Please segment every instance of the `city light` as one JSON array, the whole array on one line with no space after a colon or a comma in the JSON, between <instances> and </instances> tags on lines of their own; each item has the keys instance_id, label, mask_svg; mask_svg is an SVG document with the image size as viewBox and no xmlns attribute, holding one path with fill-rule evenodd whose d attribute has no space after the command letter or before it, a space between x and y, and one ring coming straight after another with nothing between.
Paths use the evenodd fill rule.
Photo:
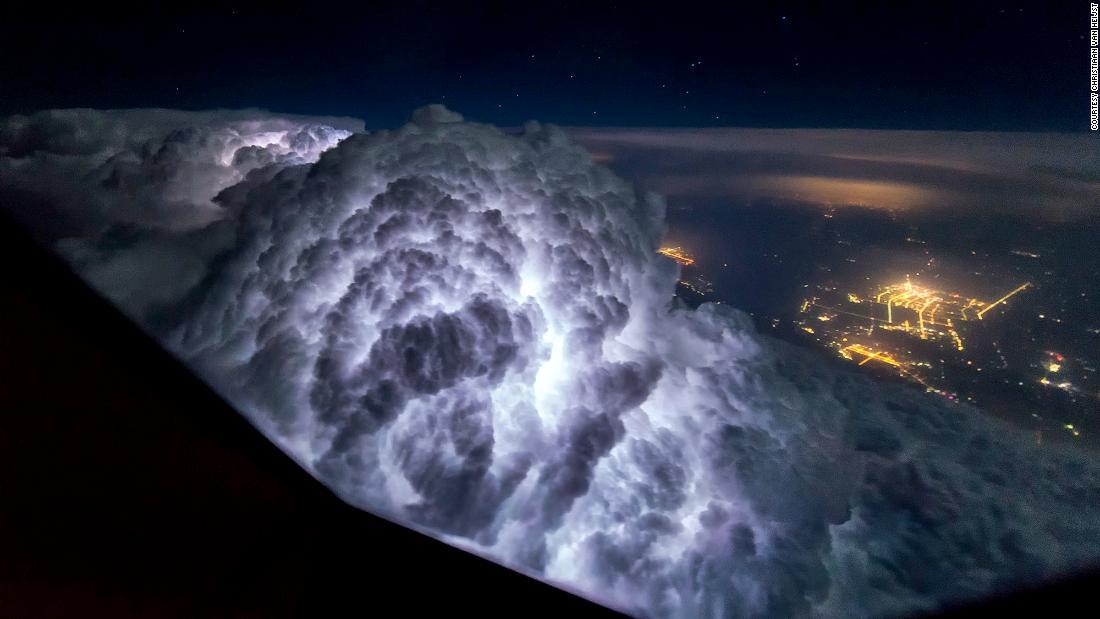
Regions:
<instances>
[{"instance_id":1,"label":"city light","mask_svg":"<svg viewBox=\"0 0 1100 619\"><path fill-rule=\"evenodd\" d=\"M1025 282L1025 283L1001 297L978 312L978 318L982 319L985 313L994 307L1004 302L1009 298L1030 286L1030 282Z\"/></svg>"},{"instance_id":2,"label":"city light","mask_svg":"<svg viewBox=\"0 0 1100 619\"><path fill-rule=\"evenodd\" d=\"M934 289L915 283L907 276L904 280L878 286L872 290L842 292L830 287L816 287L825 299L815 296L803 299L798 310L807 317L797 322L803 331L814 336L816 340L836 351L840 356L861 366L869 365L890 368L902 376L924 386L930 391L949 397L956 395L928 384L933 364L919 357L937 353L941 367L948 356L977 373L984 369L970 360L959 359L957 355L966 349L959 325L983 320L986 313L1031 286L1030 282L1023 283L994 301L986 302L974 296ZM1044 365L1044 369L1056 373L1061 360ZM811 319L820 326L816 332L806 324ZM915 354L911 348L921 342Z\"/></svg>"},{"instance_id":3,"label":"city light","mask_svg":"<svg viewBox=\"0 0 1100 619\"><path fill-rule=\"evenodd\" d=\"M689 266L695 263L695 259L685 250L679 246L662 246L658 251L658 253L670 258L683 266Z\"/></svg>"},{"instance_id":4,"label":"city light","mask_svg":"<svg viewBox=\"0 0 1100 619\"><path fill-rule=\"evenodd\" d=\"M1076 398L1094 392L1081 379L1080 371L1097 372L1079 360L1047 349L1043 357L1028 364L1028 376L1003 374L1010 369L1011 357L1004 342L1004 326L986 325L995 321L1016 297L1034 287L1033 281L1025 281L991 299L969 291L929 285L939 276L926 273L876 283L874 276L859 275L854 286L845 286L836 281L801 283L802 293L794 320L772 316L755 316L782 337L788 323L804 338L809 338L859 368L893 374L947 400L981 407L990 405L988 391L982 392L979 380L992 380L1021 387L1033 385L1049 397ZM685 267L692 266L678 283L678 293L691 300L716 302L714 285L703 277L696 260L684 246L662 246L657 252ZM1055 321L1051 315L1028 310L1026 317ZM1084 434L1078 426L1064 429L1076 439ZM1036 441L1043 443L1041 431L1037 430Z\"/></svg>"}]
</instances>

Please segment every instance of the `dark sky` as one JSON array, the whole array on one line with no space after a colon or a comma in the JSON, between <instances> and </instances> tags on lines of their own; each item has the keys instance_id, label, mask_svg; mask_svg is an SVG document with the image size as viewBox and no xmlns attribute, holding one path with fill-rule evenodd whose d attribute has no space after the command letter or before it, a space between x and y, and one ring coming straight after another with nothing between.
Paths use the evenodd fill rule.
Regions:
<instances>
[{"instance_id":1,"label":"dark sky","mask_svg":"<svg viewBox=\"0 0 1100 619\"><path fill-rule=\"evenodd\" d=\"M374 3L367 9L327 8L315 3L300 3L297 8L227 8L211 12L66 14L52 7L38 14L8 8L0 16L0 113L26 112L49 107L167 107L189 109L256 106L284 112L351 115L365 119L368 127L395 126L417 105L440 101L472 118L510 126L532 118L570 125L848 127L989 130L1086 131L1088 116L1088 2L959 3L887 2L867 6L834 2L776 3L754 9L721 2L714 8L673 1L643 9L630 2L559 1L533 8L529 2L491 3L475 8L431 2Z\"/></svg>"}]
</instances>

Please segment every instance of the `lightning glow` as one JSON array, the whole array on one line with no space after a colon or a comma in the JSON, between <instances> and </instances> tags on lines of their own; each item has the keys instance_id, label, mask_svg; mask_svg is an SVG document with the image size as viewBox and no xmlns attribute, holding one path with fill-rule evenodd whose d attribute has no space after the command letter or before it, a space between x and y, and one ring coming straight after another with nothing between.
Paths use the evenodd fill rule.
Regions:
<instances>
[{"instance_id":1,"label":"lightning glow","mask_svg":"<svg viewBox=\"0 0 1100 619\"><path fill-rule=\"evenodd\" d=\"M733 616L879 615L926 610L1038 574L1052 574L1100 554L1100 471L1082 455L1035 450L1031 437L898 386L879 386L827 366L817 357L760 336L741 312L709 302L692 311L673 301L680 268L691 256L661 250L665 203L611 174L555 128L531 123L515 136L431 105L394 132L354 133L303 120L253 126L202 115L191 118L203 140L179 134L177 123L159 132L133 120L116 121L143 140L105 141L78 179L111 177L107 162L131 161L121 171L135 187L150 173L147 211L104 183L75 187L60 204L98 217L82 236L63 245L76 268L187 363L316 477L356 505L637 615L666 617ZM171 139L180 143L171 186L155 184L150 152ZM0 172L37 164L44 179L54 159L0 157ZM127 225L133 245L113 245L98 231ZM148 287L126 283L139 256L150 271ZM892 358L854 345L847 351L884 364ZM925 327L939 321L925 299L918 308ZM11 136L39 121L25 118L0 136ZM166 198L182 186L193 189L183 203ZM52 186L19 189L51 197Z\"/></svg>"}]
</instances>

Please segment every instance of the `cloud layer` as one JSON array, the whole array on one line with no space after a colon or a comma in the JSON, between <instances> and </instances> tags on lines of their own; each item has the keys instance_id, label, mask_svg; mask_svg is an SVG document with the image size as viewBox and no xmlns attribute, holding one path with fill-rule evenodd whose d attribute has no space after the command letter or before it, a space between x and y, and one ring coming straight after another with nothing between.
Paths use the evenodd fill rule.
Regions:
<instances>
[{"instance_id":1,"label":"cloud layer","mask_svg":"<svg viewBox=\"0 0 1100 619\"><path fill-rule=\"evenodd\" d=\"M574 128L568 133L610 165L665 195L687 198L717 198L735 201L758 199L805 201L810 203L900 209L978 210L1051 219L1075 219L1100 213L1100 148L1085 134L859 130L855 129L630 129Z\"/></svg>"},{"instance_id":2,"label":"cloud layer","mask_svg":"<svg viewBox=\"0 0 1100 619\"><path fill-rule=\"evenodd\" d=\"M1038 449L1014 429L899 386L882 386L836 369L820 358L763 337L735 310L709 303L690 311L672 300L678 267L658 254L665 206L597 165L559 130L532 123L514 136L431 105L398 130L366 133L343 121L238 113L60 111L9 119L0 128L0 194L20 219L39 226L90 282L158 337L315 476L352 503L634 614L665 617L723 616L886 615L929 609L1063 572L1100 557L1100 468L1084 453ZM60 214L66 225L49 225L42 213Z\"/></svg>"}]
</instances>

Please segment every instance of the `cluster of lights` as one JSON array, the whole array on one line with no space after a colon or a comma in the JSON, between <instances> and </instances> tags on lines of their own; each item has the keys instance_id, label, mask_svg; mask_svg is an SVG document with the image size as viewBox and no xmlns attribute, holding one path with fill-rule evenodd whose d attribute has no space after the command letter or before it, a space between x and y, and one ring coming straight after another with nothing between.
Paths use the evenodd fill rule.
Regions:
<instances>
[{"instance_id":1,"label":"cluster of lights","mask_svg":"<svg viewBox=\"0 0 1100 619\"><path fill-rule=\"evenodd\" d=\"M688 279L680 280L678 283L687 289L700 296L706 296L713 293L713 284L701 276L697 276L696 278L689 280Z\"/></svg>"},{"instance_id":2,"label":"cluster of lights","mask_svg":"<svg viewBox=\"0 0 1100 619\"><path fill-rule=\"evenodd\" d=\"M1071 382L1067 380L1056 381L1051 379L1052 375L1060 373L1063 368L1065 357L1059 353L1053 352L1049 352L1050 359L1042 367L1047 373L1038 380L1041 385L1055 387L1067 392L1077 390ZM1066 428L1073 430L1070 426Z\"/></svg>"},{"instance_id":3,"label":"cluster of lights","mask_svg":"<svg viewBox=\"0 0 1100 619\"><path fill-rule=\"evenodd\" d=\"M839 348L838 352L840 356L851 361L856 361L855 355L862 357L856 364L862 366L874 361L894 368L903 376L909 378L931 390L935 389L929 385L919 376L907 370L902 361L885 351L877 350L861 344L850 344Z\"/></svg>"},{"instance_id":4,"label":"cluster of lights","mask_svg":"<svg viewBox=\"0 0 1100 619\"><path fill-rule=\"evenodd\" d=\"M695 263L695 259L685 250L679 246L664 246L658 249L658 253L667 257L684 266L689 266Z\"/></svg>"},{"instance_id":5,"label":"cluster of lights","mask_svg":"<svg viewBox=\"0 0 1100 619\"><path fill-rule=\"evenodd\" d=\"M843 314L867 320L868 324L865 330L868 336L876 329L900 332L922 340L944 339L959 352L964 350L963 340L956 328L956 322L983 320L986 313L1031 286L1030 282L1023 283L994 301L985 302L975 298L933 289L914 284L907 276L904 281L880 287L867 297L853 292L845 293L849 305L842 307L832 307L820 304L816 297L804 299L800 308L801 313L808 313L815 308L820 310L815 317L822 322L829 322ZM896 352L881 351L876 344L849 343L847 336L827 342L842 357L860 365L873 364L891 367L901 375L925 386L927 390L955 400L957 395L933 387L913 371L919 367L932 368L930 363L906 360ZM800 321L802 330L813 335L814 329ZM872 308L885 306L884 310L858 309L852 305ZM897 315L898 309L912 312L905 317Z\"/></svg>"}]
</instances>

